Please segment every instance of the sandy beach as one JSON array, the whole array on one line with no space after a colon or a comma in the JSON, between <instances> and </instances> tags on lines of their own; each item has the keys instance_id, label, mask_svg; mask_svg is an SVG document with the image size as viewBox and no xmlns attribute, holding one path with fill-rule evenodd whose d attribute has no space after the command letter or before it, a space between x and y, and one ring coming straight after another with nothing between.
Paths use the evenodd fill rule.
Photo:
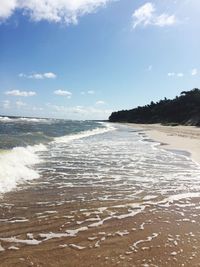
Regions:
<instances>
[{"instance_id":1,"label":"sandy beach","mask_svg":"<svg viewBox=\"0 0 200 267\"><path fill-rule=\"evenodd\" d=\"M200 0L147 1L99 0L0 0L0 159L0 267L200 267L200 54L199 50L200 40Z\"/></svg>"},{"instance_id":2,"label":"sandy beach","mask_svg":"<svg viewBox=\"0 0 200 267\"><path fill-rule=\"evenodd\" d=\"M181 150L186 151L190 153L191 157L195 162L200 163L200 128L193 126L164 126L160 124L127 124L135 128L138 128L144 130L149 137L154 140L160 142L163 147L164 148L168 149Z\"/></svg>"}]
</instances>

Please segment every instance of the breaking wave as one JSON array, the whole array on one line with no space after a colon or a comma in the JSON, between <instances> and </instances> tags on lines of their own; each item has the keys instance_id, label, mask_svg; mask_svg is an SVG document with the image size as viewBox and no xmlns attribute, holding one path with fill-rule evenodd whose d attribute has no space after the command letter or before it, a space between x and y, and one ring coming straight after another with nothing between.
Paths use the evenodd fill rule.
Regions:
<instances>
[{"instance_id":1,"label":"breaking wave","mask_svg":"<svg viewBox=\"0 0 200 267\"><path fill-rule=\"evenodd\" d=\"M0 154L0 193L4 193L9 191L13 189L20 183L25 181L34 179L39 178L39 175L37 171L32 168L33 165L39 163L41 160L37 154L37 152L45 150L46 148L44 145L40 144L41 145L29 146L24 148L22 147L16 147L9 151L10 150L2 150Z\"/></svg>"}]
</instances>

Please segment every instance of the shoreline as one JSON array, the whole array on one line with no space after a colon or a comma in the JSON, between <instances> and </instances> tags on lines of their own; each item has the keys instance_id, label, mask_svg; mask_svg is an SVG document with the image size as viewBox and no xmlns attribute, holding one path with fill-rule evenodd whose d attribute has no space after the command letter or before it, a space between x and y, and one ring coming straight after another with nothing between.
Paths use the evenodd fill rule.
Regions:
<instances>
[{"instance_id":1,"label":"shoreline","mask_svg":"<svg viewBox=\"0 0 200 267\"><path fill-rule=\"evenodd\" d=\"M158 142L159 142L162 147L162 148L173 151L173 150L184 151L188 152L190 157L195 163L200 164L200 128L199 128L195 126L164 126L160 124L143 124L127 123L127 125L137 129L140 129L146 133L148 137Z\"/></svg>"},{"instance_id":2,"label":"shoreline","mask_svg":"<svg viewBox=\"0 0 200 267\"><path fill-rule=\"evenodd\" d=\"M141 128L118 125L118 129L103 137L91 138L84 140L62 145L51 150L53 154L53 161L47 161L44 165L40 165L43 172L39 179L28 182L15 190L6 193L0 201L1 224L0 233L0 251L1 267L13 267L41 266L58 267L90 267L95 266L102 267L111 267L124 266L128 267L155 266L170 267L185 266L199 266L200 252L200 219L199 208L200 194L199 167L189 160L185 161L181 158L177 159L158 149L152 149L152 143L144 144L138 136L139 131L147 139L145 130ZM55 153L63 148L67 153L62 152L62 157ZM49 157L49 151L43 156ZM187 168L191 163L192 168ZM150 151L148 155L148 146Z\"/></svg>"}]
</instances>

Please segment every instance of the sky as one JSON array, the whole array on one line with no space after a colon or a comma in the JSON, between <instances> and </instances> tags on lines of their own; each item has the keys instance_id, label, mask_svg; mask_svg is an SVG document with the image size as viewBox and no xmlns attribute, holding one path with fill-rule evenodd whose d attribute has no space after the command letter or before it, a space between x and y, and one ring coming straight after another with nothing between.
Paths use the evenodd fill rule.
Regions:
<instances>
[{"instance_id":1,"label":"sky","mask_svg":"<svg viewBox=\"0 0 200 267\"><path fill-rule=\"evenodd\" d=\"M199 15L200 1L194 0L154 0L150 1L138 0L1 0L0 11L0 115L6 115L61 118L66 119L107 119L113 110L128 109L147 104L151 101L157 101L165 97L173 98L182 91L200 87L200 20Z\"/></svg>"}]
</instances>

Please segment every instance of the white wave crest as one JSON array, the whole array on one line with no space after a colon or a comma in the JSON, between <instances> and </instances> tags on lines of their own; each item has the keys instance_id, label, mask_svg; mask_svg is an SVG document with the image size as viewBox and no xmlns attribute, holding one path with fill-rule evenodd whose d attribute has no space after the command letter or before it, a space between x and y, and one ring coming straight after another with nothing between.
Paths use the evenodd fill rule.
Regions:
<instances>
[{"instance_id":1,"label":"white wave crest","mask_svg":"<svg viewBox=\"0 0 200 267\"><path fill-rule=\"evenodd\" d=\"M0 115L0 122L7 122L12 120L8 117L1 117Z\"/></svg>"},{"instance_id":2,"label":"white wave crest","mask_svg":"<svg viewBox=\"0 0 200 267\"><path fill-rule=\"evenodd\" d=\"M17 119L19 120L17 121L30 122L47 122L48 120L49 119L35 118L28 118L22 117Z\"/></svg>"},{"instance_id":3,"label":"white wave crest","mask_svg":"<svg viewBox=\"0 0 200 267\"><path fill-rule=\"evenodd\" d=\"M79 139L95 135L100 134L102 134L110 131L115 130L115 128L109 124L107 123L104 124L105 128L97 128L92 130L84 131L80 132L76 134L68 135L60 137L54 138L56 139L52 142L59 143L64 143Z\"/></svg>"},{"instance_id":4,"label":"white wave crest","mask_svg":"<svg viewBox=\"0 0 200 267\"><path fill-rule=\"evenodd\" d=\"M17 118L4 117L0 116L0 122L49 122L51 119L34 118L19 117L18 118L16 117Z\"/></svg>"},{"instance_id":5,"label":"white wave crest","mask_svg":"<svg viewBox=\"0 0 200 267\"><path fill-rule=\"evenodd\" d=\"M27 180L30 180L39 178L39 174L33 167L33 165L39 163L41 160L39 156L36 152L41 151L47 150L47 147L41 144L39 145L23 147L16 147L9 151L9 150L4 151L0 151L0 193L4 193L12 190L16 188L18 184L22 183ZM115 129L115 128L108 124L105 124L106 128L99 128L92 130L85 131L75 134L65 136L56 138L50 143L64 143L72 141L78 139L108 132Z\"/></svg>"},{"instance_id":6,"label":"white wave crest","mask_svg":"<svg viewBox=\"0 0 200 267\"><path fill-rule=\"evenodd\" d=\"M31 166L40 162L40 160L36 152L45 150L46 148L44 145L40 144L41 145L29 146L24 148L22 147L18 147L14 148L10 151L4 151L0 153L0 193L4 193L9 191L13 189L20 183L25 182L23 181L39 178L39 176L38 172L33 169Z\"/></svg>"}]
</instances>

